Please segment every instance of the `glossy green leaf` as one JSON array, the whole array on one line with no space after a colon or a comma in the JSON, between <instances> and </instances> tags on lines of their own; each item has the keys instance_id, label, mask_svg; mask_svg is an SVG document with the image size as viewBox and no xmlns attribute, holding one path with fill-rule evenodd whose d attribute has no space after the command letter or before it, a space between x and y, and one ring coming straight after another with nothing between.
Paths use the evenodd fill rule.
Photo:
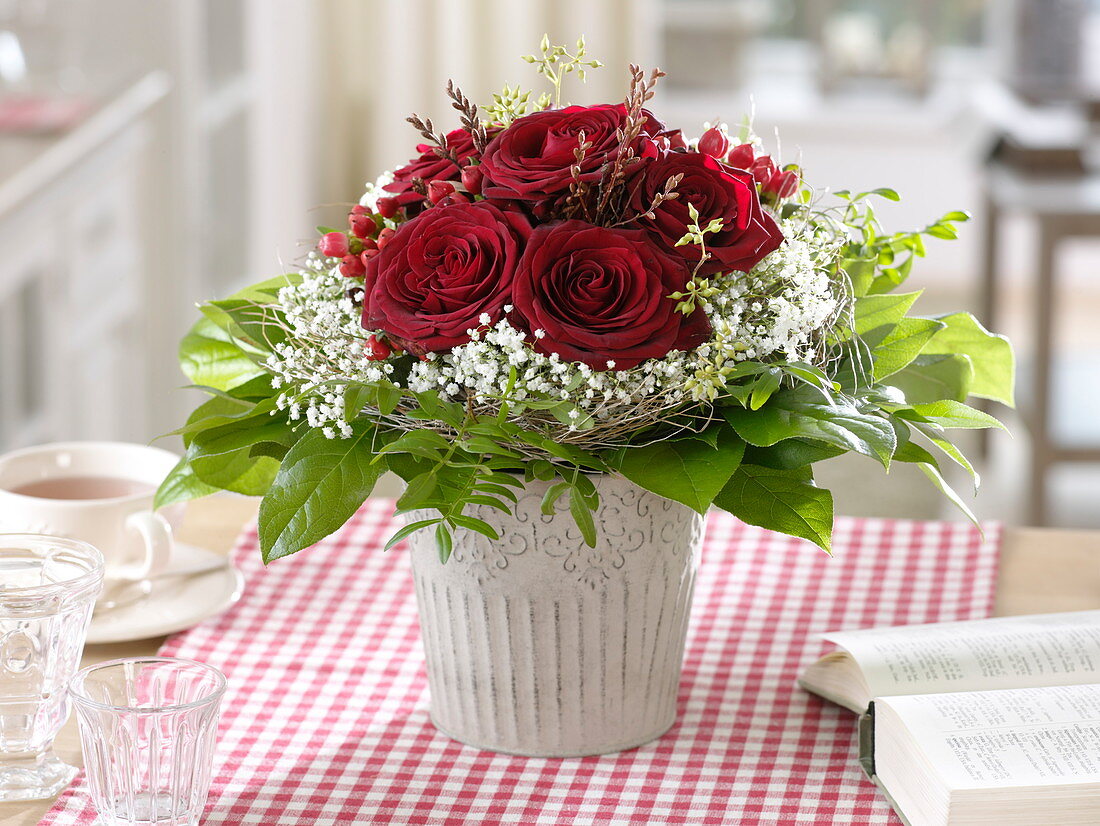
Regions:
<instances>
[{"instance_id":1,"label":"glossy green leaf","mask_svg":"<svg viewBox=\"0 0 1100 826\"><path fill-rule=\"evenodd\" d=\"M570 493L569 510L586 544L590 547L596 547L597 535L592 512L583 496L574 488Z\"/></svg>"},{"instance_id":2,"label":"glossy green leaf","mask_svg":"<svg viewBox=\"0 0 1100 826\"><path fill-rule=\"evenodd\" d=\"M798 438L819 441L875 458L887 467L896 444L896 438L892 427L884 418L860 411L850 401L838 400L831 403L810 398L807 393L787 393L778 395L757 412L734 407L724 408L721 413L738 434L748 443L757 447L769 447L785 440Z\"/></svg>"},{"instance_id":3,"label":"glossy green leaf","mask_svg":"<svg viewBox=\"0 0 1100 826\"><path fill-rule=\"evenodd\" d=\"M932 319L914 318L904 318L879 342L872 346L873 374L876 381L880 381L906 367L920 354L934 335L945 327L943 323Z\"/></svg>"},{"instance_id":4,"label":"glossy green leaf","mask_svg":"<svg viewBox=\"0 0 1100 826\"><path fill-rule=\"evenodd\" d=\"M978 519L959 495L947 482L941 474L937 466L929 463L920 462L916 465L934 485L974 524L980 527Z\"/></svg>"},{"instance_id":5,"label":"glossy green leaf","mask_svg":"<svg viewBox=\"0 0 1100 826\"><path fill-rule=\"evenodd\" d=\"M910 309L922 291L917 292L867 296L856 299L854 313L854 331L861 336L883 327L891 328L899 323Z\"/></svg>"},{"instance_id":6,"label":"glossy green leaf","mask_svg":"<svg viewBox=\"0 0 1100 826\"><path fill-rule=\"evenodd\" d=\"M357 422L352 425L354 435L345 439L327 439L318 429L311 429L295 444L285 458L273 484L260 506L259 535L263 560L267 563L296 552L317 542L343 525L363 503L385 468L373 462L373 440L376 428L367 423Z\"/></svg>"},{"instance_id":7,"label":"glossy green leaf","mask_svg":"<svg viewBox=\"0 0 1100 826\"><path fill-rule=\"evenodd\" d=\"M962 354L949 355L919 355L906 367L889 378L889 383L903 392L908 403L926 403L946 399L962 402L968 397L974 378L974 366L970 357Z\"/></svg>"},{"instance_id":8,"label":"glossy green leaf","mask_svg":"<svg viewBox=\"0 0 1100 826\"><path fill-rule=\"evenodd\" d=\"M830 492L815 485L807 473L796 471L784 471L742 464L716 498L714 504L750 524L809 540L830 553L833 518L833 504Z\"/></svg>"},{"instance_id":9,"label":"glossy green leaf","mask_svg":"<svg viewBox=\"0 0 1100 826\"><path fill-rule=\"evenodd\" d=\"M910 408L923 420L931 422L944 428L963 429L975 429L996 428L1004 430L1005 426L999 420L988 414L960 402L949 400L941 400L934 402L914 405ZM896 415L905 418L908 411L900 409Z\"/></svg>"},{"instance_id":10,"label":"glossy green leaf","mask_svg":"<svg viewBox=\"0 0 1100 826\"><path fill-rule=\"evenodd\" d=\"M974 374L970 388L972 395L1001 402L1012 407L1014 403L1015 364L1012 346L1006 337L990 333L969 313L961 312L939 317L939 321L946 325L924 345L922 353L927 355L946 354L963 354L969 356L973 364Z\"/></svg>"},{"instance_id":11,"label":"glossy green leaf","mask_svg":"<svg viewBox=\"0 0 1100 826\"><path fill-rule=\"evenodd\" d=\"M745 447L745 442L727 427L720 431L717 448L700 439L688 438L662 441L624 451L618 468L622 475L649 491L686 505L700 513L705 513L716 495L724 486L740 463Z\"/></svg>"},{"instance_id":12,"label":"glossy green leaf","mask_svg":"<svg viewBox=\"0 0 1100 826\"><path fill-rule=\"evenodd\" d=\"M223 330L208 319L204 318L195 324L181 342L179 350L179 359L182 370L191 382L198 385L205 385L225 391L261 376L264 372L247 352Z\"/></svg>"},{"instance_id":13,"label":"glossy green leaf","mask_svg":"<svg viewBox=\"0 0 1100 826\"><path fill-rule=\"evenodd\" d=\"M154 498L154 508L158 509L176 503L202 497L217 492L218 488L205 483L196 477L186 457L183 457L160 484Z\"/></svg>"}]
</instances>

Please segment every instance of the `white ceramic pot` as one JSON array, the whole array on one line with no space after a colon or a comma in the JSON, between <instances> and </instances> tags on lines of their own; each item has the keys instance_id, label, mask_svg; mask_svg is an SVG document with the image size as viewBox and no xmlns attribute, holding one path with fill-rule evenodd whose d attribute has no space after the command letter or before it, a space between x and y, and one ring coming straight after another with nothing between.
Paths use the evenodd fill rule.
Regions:
<instances>
[{"instance_id":1,"label":"white ceramic pot","mask_svg":"<svg viewBox=\"0 0 1100 826\"><path fill-rule=\"evenodd\" d=\"M646 491L618 476L605 476L595 479L600 498L597 547L586 547L568 513L544 516L539 507L548 483L533 482L521 496L512 516L481 506L467 512L494 525L502 538L495 542L467 530L456 533L450 561L441 564L431 530L411 536L413 570L427 662L433 722L441 731L462 742L487 750L533 756L560 757L608 753L638 746L661 736L674 722L684 643L703 530L703 518L688 508ZM430 517L434 511L408 514L409 521Z\"/></svg>"}]
</instances>

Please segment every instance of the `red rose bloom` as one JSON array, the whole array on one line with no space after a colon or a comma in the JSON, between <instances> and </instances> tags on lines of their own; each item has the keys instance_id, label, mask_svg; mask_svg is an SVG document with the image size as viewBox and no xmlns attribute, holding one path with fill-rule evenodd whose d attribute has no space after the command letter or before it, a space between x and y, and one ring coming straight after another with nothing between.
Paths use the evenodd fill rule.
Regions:
<instances>
[{"instance_id":1,"label":"red rose bloom","mask_svg":"<svg viewBox=\"0 0 1100 826\"><path fill-rule=\"evenodd\" d=\"M503 306L510 301L514 271L531 228L525 216L515 211L505 211L485 201L435 207L402 224L377 255L370 259L367 270L362 323L367 330L382 330L408 350L418 354L446 350L469 341L467 330L480 327L479 317L486 312L494 323L503 316Z\"/></svg>"},{"instance_id":2,"label":"red rose bloom","mask_svg":"<svg viewBox=\"0 0 1100 826\"><path fill-rule=\"evenodd\" d=\"M652 358L661 358L672 350L689 350L701 344L710 336L710 323L701 308L686 316L676 309L677 302L667 296L683 288L690 275L682 259L665 253L646 232L594 226L580 221L568 221L536 227L517 267L512 292L516 323L529 334L533 347L541 353L556 353L565 360L582 362L596 369L626 369ZM545 337L535 338L535 330L544 330Z\"/></svg>"},{"instance_id":3,"label":"red rose bloom","mask_svg":"<svg viewBox=\"0 0 1100 826\"><path fill-rule=\"evenodd\" d=\"M394 171L394 181L382 188L387 192L394 194L399 205L403 207L413 204L419 204L425 197L413 190L413 179L420 178L426 183L436 180L449 181L456 181L460 179L461 171L453 162L437 155L433 146L421 143L415 147L420 155ZM461 163L473 156L475 151L472 138L469 132L462 128L453 130L446 135L447 147L455 152Z\"/></svg>"},{"instance_id":4,"label":"red rose bloom","mask_svg":"<svg viewBox=\"0 0 1100 826\"><path fill-rule=\"evenodd\" d=\"M705 234L705 244L712 257L703 267L703 272L710 274L722 271L748 271L782 243L783 235L771 216L762 209L752 173L736 170L707 155L691 152L673 152L651 162L646 167L641 184L634 193L632 207L640 212L645 211L674 174L684 175L676 189L680 197L662 203L656 210L652 219L640 218L637 224L657 235L666 247L694 263L700 259L700 248L696 245L674 246L683 237L691 221L688 204L693 204L699 212L699 226L704 227L716 218L725 222L721 232Z\"/></svg>"},{"instance_id":5,"label":"red rose bloom","mask_svg":"<svg viewBox=\"0 0 1100 826\"><path fill-rule=\"evenodd\" d=\"M573 180L570 169L575 163L581 132L591 145L581 163L581 180L590 182L600 179L604 165L614 160L619 150L618 132L626 123L626 110L623 104L612 105L576 106L539 112L518 119L494 138L486 147L482 155L480 168L485 178L482 191L485 197L526 201L552 200L566 192ZM645 112L646 123L635 150L639 153L644 142L664 129L651 113Z\"/></svg>"}]
</instances>

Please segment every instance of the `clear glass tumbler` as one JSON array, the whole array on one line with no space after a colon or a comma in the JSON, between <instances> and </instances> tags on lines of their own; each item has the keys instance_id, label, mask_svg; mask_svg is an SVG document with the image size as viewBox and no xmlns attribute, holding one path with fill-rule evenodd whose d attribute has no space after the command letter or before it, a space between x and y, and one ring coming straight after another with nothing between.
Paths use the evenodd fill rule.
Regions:
<instances>
[{"instance_id":1,"label":"clear glass tumbler","mask_svg":"<svg viewBox=\"0 0 1100 826\"><path fill-rule=\"evenodd\" d=\"M167 826L196 826L200 821L209 788L221 699L227 686L224 675L213 667L190 660L152 657L116 660L82 669L71 682L70 691L78 716L88 789L104 826L132 824Z\"/></svg>"},{"instance_id":2,"label":"clear glass tumbler","mask_svg":"<svg viewBox=\"0 0 1100 826\"><path fill-rule=\"evenodd\" d=\"M94 604L102 584L104 564L101 554L87 543L42 535L0 534L0 802L52 798L71 781L77 770L61 761L52 751L53 740L68 716L67 684L77 670Z\"/></svg>"}]
</instances>

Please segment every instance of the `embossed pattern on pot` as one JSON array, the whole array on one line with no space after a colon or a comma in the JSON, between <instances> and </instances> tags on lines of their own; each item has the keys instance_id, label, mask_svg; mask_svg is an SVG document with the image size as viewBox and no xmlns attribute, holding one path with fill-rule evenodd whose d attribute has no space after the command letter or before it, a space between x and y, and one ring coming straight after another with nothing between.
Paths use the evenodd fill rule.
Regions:
<instances>
[{"instance_id":1,"label":"embossed pattern on pot","mask_svg":"<svg viewBox=\"0 0 1100 826\"><path fill-rule=\"evenodd\" d=\"M605 753L638 746L663 734L675 720L678 683L704 519L686 507L644 491L621 477L604 476L594 480L600 495L597 547L587 548L567 513L545 517L539 507L548 483L532 482L521 495L512 517L484 507L469 512L495 526L502 538L496 542L466 531L457 532L450 561L441 563L430 531L409 538L430 685L432 718L439 729L460 741L489 750L539 756L568 756ZM411 522L431 515L422 511L406 515Z\"/></svg>"}]
</instances>

